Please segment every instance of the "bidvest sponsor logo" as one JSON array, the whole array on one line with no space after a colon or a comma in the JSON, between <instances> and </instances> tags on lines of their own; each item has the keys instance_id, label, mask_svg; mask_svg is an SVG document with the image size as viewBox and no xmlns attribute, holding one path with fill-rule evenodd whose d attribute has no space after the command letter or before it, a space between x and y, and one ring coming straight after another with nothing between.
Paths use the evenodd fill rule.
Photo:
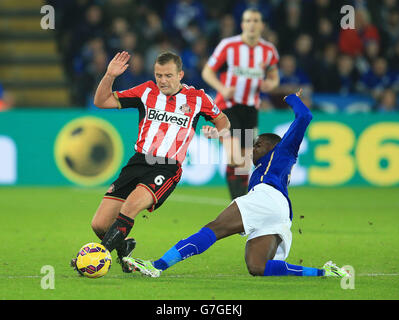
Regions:
<instances>
[{"instance_id":1,"label":"bidvest sponsor logo","mask_svg":"<svg viewBox=\"0 0 399 320\"><path fill-rule=\"evenodd\" d=\"M162 122L170 124L173 124L177 125L181 127L188 128L190 117L180 114L154 109L148 109L147 114L147 116L148 120Z\"/></svg>"},{"instance_id":2,"label":"bidvest sponsor logo","mask_svg":"<svg viewBox=\"0 0 399 320\"><path fill-rule=\"evenodd\" d=\"M247 78L256 79L263 79L265 75L264 72L264 70L260 68L249 68L237 66L232 68L233 73L237 76L242 76Z\"/></svg>"}]
</instances>

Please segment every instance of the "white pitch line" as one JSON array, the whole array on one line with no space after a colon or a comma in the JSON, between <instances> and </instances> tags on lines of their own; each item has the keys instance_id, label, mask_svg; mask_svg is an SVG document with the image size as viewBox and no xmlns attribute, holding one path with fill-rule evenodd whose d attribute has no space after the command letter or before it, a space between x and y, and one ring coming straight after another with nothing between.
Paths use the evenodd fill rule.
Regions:
<instances>
[{"instance_id":1,"label":"white pitch line","mask_svg":"<svg viewBox=\"0 0 399 320\"><path fill-rule=\"evenodd\" d=\"M181 274L175 275L162 275L162 278L195 278L193 277L200 278L222 278L226 277L245 278L249 277L246 275L240 275L224 274L220 274L203 276L188 274L187 275ZM355 278L358 277L374 277L395 276L399 276L399 273L363 273L359 274L355 274ZM9 276L1 275L0 278L13 279L26 279L30 278L34 279L38 278L42 278L44 276L36 275L29 275L13 276ZM105 277L109 278L126 279L126 276L122 275L108 275ZM77 275L71 275L66 278L81 278ZM62 275L64 279L66 275Z\"/></svg>"},{"instance_id":2,"label":"white pitch line","mask_svg":"<svg viewBox=\"0 0 399 320\"><path fill-rule=\"evenodd\" d=\"M367 276L371 277L380 276L399 276L399 273L393 273L389 274L381 273L363 273L359 274L355 274L355 278L357 276Z\"/></svg>"}]
</instances>

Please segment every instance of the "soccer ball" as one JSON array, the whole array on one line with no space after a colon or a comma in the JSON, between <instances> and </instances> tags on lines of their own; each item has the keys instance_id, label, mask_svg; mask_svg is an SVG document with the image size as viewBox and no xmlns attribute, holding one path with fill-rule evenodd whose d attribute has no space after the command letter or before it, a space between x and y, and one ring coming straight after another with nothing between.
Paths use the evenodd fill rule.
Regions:
<instances>
[{"instance_id":1,"label":"soccer ball","mask_svg":"<svg viewBox=\"0 0 399 320\"><path fill-rule=\"evenodd\" d=\"M80 274L89 278L98 278L103 276L107 273L111 266L112 262L112 258L110 253L103 245L96 243L88 243L81 248L77 254L76 267L77 270Z\"/></svg>"}]
</instances>

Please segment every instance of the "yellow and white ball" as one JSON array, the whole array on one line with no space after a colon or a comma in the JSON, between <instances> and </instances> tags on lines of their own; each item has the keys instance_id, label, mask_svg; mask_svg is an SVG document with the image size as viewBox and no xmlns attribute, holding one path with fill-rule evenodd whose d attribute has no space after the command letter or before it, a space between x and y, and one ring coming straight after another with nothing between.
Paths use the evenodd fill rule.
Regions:
<instances>
[{"instance_id":1,"label":"yellow and white ball","mask_svg":"<svg viewBox=\"0 0 399 320\"><path fill-rule=\"evenodd\" d=\"M79 251L77 255L76 268L80 274L89 278L98 278L104 276L109 270L111 266L112 262L112 258L110 252L102 245L98 243L88 243L82 247Z\"/></svg>"}]
</instances>

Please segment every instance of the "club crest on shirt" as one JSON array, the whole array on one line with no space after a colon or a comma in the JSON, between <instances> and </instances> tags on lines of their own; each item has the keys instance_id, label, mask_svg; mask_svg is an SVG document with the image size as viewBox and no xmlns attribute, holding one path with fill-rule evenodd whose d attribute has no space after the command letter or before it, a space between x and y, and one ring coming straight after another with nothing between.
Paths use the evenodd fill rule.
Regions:
<instances>
[{"instance_id":1,"label":"club crest on shirt","mask_svg":"<svg viewBox=\"0 0 399 320\"><path fill-rule=\"evenodd\" d=\"M191 113L192 111L189 105L188 104L184 104L180 106L179 109L179 110L185 114L187 113Z\"/></svg>"}]
</instances>

